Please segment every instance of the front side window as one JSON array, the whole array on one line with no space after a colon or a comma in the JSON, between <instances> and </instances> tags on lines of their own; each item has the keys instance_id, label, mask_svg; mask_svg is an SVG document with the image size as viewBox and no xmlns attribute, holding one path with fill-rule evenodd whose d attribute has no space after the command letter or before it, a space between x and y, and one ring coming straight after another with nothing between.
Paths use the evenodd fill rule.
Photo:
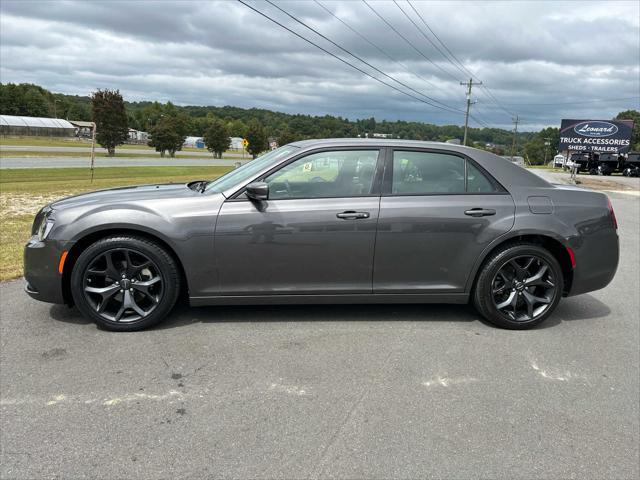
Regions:
<instances>
[{"instance_id":1,"label":"front side window","mask_svg":"<svg viewBox=\"0 0 640 480\"><path fill-rule=\"evenodd\" d=\"M279 161L290 155L299 148L292 145L287 145L274 150L270 151L259 157L251 161L207 184L206 192L220 193L248 179L270 165Z\"/></svg>"},{"instance_id":2,"label":"front side window","mask_svg":"<svg viewBox=\"0 0 640 480\"><path fill-rule=\"evenodd\" d=\"M366 196L371 194L379 150L347 150L345 151L329 151L312 154L301 158L287 165L264 179L269 186L269 199L315 198L348 197Z\"/></svg>"},{"instance_id":3,"label":"front side window","mask_svg":"<svg viewBox=\"0 0 640 480\"><path fill-rule=\"evenodd\" d=\"M393 158L392 195L427 195L477 193L492 193L498 191L492 182L474 165L461 156L443 153L410 151L394 151Z\"/></svg>"}]
</instances>

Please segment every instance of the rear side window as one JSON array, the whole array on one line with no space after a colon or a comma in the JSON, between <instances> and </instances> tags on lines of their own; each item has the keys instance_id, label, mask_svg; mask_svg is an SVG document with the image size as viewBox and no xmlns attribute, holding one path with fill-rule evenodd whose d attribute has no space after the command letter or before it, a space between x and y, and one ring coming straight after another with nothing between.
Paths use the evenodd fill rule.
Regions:
<instances>
[{"instance_id":1,"label":"rear side window","mask_svg":"<svg viewBox=\"0 0 640 480\"><path fill-rule=\"evenodd\" d=\"M476 167L464 158L454 155L443 153L408 151L397 151L393 153L392 195L412 195L482 193L494 193L500 190Z\"/></svg>"},{"instance_id":2,"label":"rear side window","mask_svg":"<svg viewBox=\"0 0 640 480\"><path fill-rule=\"evenodd\" d=\"M489 179L483 174L480 171L477 167L466 160L467 172L467 182L466 193L493 193L499 191Z\"/></svg>"}]
</instances>

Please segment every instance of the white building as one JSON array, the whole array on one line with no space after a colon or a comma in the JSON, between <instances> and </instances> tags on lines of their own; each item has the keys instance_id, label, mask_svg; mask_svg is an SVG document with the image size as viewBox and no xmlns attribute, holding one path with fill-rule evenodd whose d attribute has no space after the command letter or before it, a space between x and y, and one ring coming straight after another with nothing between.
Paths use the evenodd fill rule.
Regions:
<instances>
[{"instance_id":1,"label":"white building","mask_svg":"<svg viewBox=\"0 0 640 480\"><path fill-rule=\"evenodd\" d=\"M233 150L242 150L243 148L243 138L239 137L230 137L230 146L229 148Z\"/></svg>"},{"instance_id":2,"label":"white building","mask_svg":"<svg viewBox=\"0 0 640 480\"><path fill-rule=\"evenodd\" d=\"M141 142L146 142L149 140L149 136L148 132L140 131L130 128L129 127L128 136L129 141L143 143Z\"/></svg>"},{"instance_id":3,"label":"white building","mask_svg":"<svg viewBox=\"0 0 640 480\"><path fill-rule=\"evenodd\" d=\"M187 147L204 149L205 147L205 143L203 137L188 136L187 138L186 136L184 143L183 142L183 147Z\"/></svg>"}]
</instances>

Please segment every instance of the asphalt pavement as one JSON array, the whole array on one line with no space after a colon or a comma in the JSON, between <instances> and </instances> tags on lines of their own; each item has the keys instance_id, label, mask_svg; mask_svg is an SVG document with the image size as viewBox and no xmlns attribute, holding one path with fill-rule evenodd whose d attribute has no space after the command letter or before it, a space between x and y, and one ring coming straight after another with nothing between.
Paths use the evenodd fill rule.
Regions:
<instances>
[{"instance_id":1,"label":"asphalt pavement","mask_svg":"<svg viewBox=\"0 0 640 480\"><path fill-rule=\"evenodd\" d=\"M75 146L70 147L54 146L24 146L2 145L0 151L4 156L10 156L12 152L34 152L36 155L38 152L61 153L85 153L90 154L91 150L90 146ZM128 148L125 146L116 148L116 152L122 154L129 154L159 156L158 152L151 149L137 148ZM199 151L187 150L181 150L179 155L202 157L211 155L205 148ZM226 152L224 156L235 158L247 157L247 154L244 155L240 152ZM98 146L94 149L96 153L107 153L107 150Z\"/></svg>"},{"instance_id":2,"label":"asphalt pavement","mask_svg":"<svg viewBox=\"0 0 640 480\"><path fill-rule=\"evenodd\" d=\"M640 323L640 197L610 193L620 226L621 262L613 283L601 291L563 300L551 319L532 331L503 331L485 324L471 307L457 305L320 306L180 308L158 329L128 334L103 332L84 320L75 309L33 302L23 292L23 279L0 284L0 457L2 479L65 478L428 478L523 478L637 479L639 474Z\"/></svg>"}]
</instances>

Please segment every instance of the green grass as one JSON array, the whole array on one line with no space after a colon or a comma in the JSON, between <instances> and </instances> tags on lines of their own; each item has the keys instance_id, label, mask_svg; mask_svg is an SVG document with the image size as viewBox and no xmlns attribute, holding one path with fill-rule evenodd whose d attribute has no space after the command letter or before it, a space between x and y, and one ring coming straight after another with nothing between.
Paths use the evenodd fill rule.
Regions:
<instances>
[{"instance_id":1,"label":"green grass","mask_svg":"<svg viewBox=\"0 0 640 480\"><path fill-rule=\"evenodd\" d=\"M14 137L0 136L0 146L33 146L56 147L91 147L91 140L79 139L75 138L71 139L43 137ZM150 147L142 146L148 148Z\"/></svg>"},{"instance_id":2,"label":"green grass","mask_svg":"<svg viewBox=\"0 0 640 480\"><path fill-rule=\"evenodd\" d=\"M230 167L108 167L95 169L92 183L89 168L0 169L0 281L22 276L22 257L23 247L30 235L30 230L34 215L42 206L59 198L83 192L120 186L155 183L182 183L197 179L213 179L227 172Z\"/></svg>"}]
</instances>

